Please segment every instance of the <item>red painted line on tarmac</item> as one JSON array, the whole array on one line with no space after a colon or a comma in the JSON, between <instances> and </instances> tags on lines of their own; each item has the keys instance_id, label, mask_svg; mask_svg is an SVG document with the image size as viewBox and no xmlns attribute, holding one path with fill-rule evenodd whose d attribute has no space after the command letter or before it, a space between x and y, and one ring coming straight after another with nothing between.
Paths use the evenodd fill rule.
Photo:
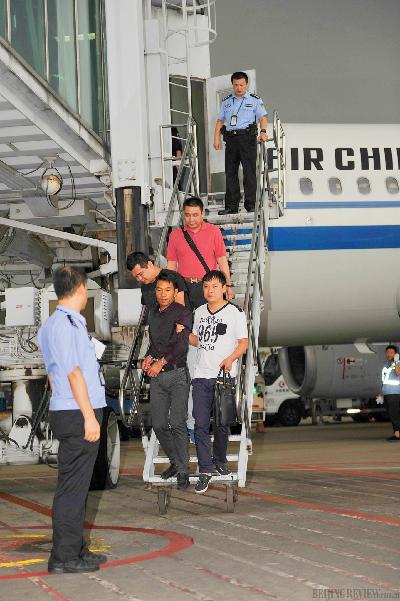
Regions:
<instances>
[{"instance_id":1,"label":"red painted line on tarmac","mask_svg":"<svg viewBox=\"0 0 400 601\"><path fill-rule=\"evenodd\" d=\"M127 532L140 532L146 534L159 536L165 538L170 542L161 549L140 555L132 556L101 564L101 568L108 568L132 564L155 559L185 550L194 544L193 539L186 535L171 531L143 528L137 528L124 526L102 525L91 525L91 529ZM5 580L11 580L24 579L42 576L53 576L46 571L36 572L17 574L9 574L0 576L0 581ZM50 527L42 526L42 530ZM26 526L20 529L30 529ZM37 528L35 525L33 528Z\"/></svg>"},{"instance_id":2,"label":"red painted line on tarmac","mask_svg":"<svg viewBox=\"0 0 400 601\"><path fill-rule=\"evenodd\" d=\"M186 535L171 531L145 528L137 528L125 526L101 525L96 525L89 523L84 527L96 530L108 530L126 532L137 532L164 537L169 541L167 545L159 550L139 555L113 561L102 564L102 568L107 568L131 564L154 559L184 550L194 544L193 539ZM30 502L10 494L0 492L0 498L17 505L47 516L51 516L51 510L45 506L35 503ZM13 574L0 576L0 580L10 580L52 575L45 571L43 572L35 572L20 574ZM35 529L42 528L42 529L49 528L48 526L31 526ZM21 529L27 529L31 527L22 526Z\"/></svg>"},{"instance_id":3,"label":"red painted line on tarmac","mask_svg":"<svg viewBox=\"0 0 400 601\"><path fill-rule=\"evenodd\" d=\"M11 494L0 491L0 498L13 504L18 505L36 512L51 518L51 511L48 507L32 502L26 500Z\"/></svg>"},{"instance_id":4,"label":"red painted line on tarmac","mask_svg":"<svg viewBox=\"0 0 400 601\"><path fill-rule=\"evenodd\" d=\"M344 475L361 476L370 477L378 479L382 479L395 480L400 479L400 474L394 474L380 473L376 471L356 470L352 469L329 467L319 466L311 464L288 464L284 466L280 466L280 468L294 469L304 471L310 471L320 473L333 473L339 475ZM261 468L267 468L267 466L260 466L262 465L253 467L254 472ZM270 470L277 469L272 466L268 466Z\"/></svg>"},{"instance_id":5,"label":"red painted line on tarmac","mask_svg":"<svg viewBox=\"0 0 400 601\"><path fill-rule=\"evenodd\" d=\"M400 479L400 474L396 474L378 473L374 471L356 470L346 469L338 468L340 469L330 468L319 468L309 467L308 470L319 473L332 473L340 475L364 476L378 479L382 479L395 480Z\"/></svg>"},{"instance_id":6,"label":"red painted line on tarmac","mask_svg":"<svg viewBox=\"0 0 400 601\"><path fill-rule=\"evenodd\" d=\"M300 508L321 511L327 513L350 517L372 522L377 522L388 525L400 526L400 519L384 515L353 511L345 508L336 507L324 504L303 501L256 492L238 489L238 495L245 496L266 500L275 503L293 506ZM221 488L213 487L219 490L223 490Z\"/></svg>"},{"instance_id":7,"label":"red painted line on tarmac","mask_svg":"<svg viewBox=\"0 0 400 601\"><path fill-rule=\"evenodd\" d=\"M50 586L43 580L36 575L29 573L24 573L20 575L26 576L30 581L43 591L58 601L72 601L66 597L56 589Z\"/></svg>"}]
</instances>

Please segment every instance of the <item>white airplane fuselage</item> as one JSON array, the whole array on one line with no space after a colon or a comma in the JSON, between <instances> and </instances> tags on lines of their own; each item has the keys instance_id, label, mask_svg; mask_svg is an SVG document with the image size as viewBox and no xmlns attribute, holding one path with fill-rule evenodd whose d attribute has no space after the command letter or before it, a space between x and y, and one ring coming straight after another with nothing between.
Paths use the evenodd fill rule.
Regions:
<instances>
[{"instance_id":1,"label":"white airplane fuselage","mask_svg":"<svg viewBox=\"0 0 400 601\"><path fill-rule=\"evenodd\" d=\"M396 340L400 338L400 191L400 125L337 124L286 124L285 129L287 146L286 155L286 207L284 217L269 221L267 262L264 283L264 307L260 337L260 346L287 346ZM270 149L270 168L276 162Z\"/></svg>"}]
</instances>

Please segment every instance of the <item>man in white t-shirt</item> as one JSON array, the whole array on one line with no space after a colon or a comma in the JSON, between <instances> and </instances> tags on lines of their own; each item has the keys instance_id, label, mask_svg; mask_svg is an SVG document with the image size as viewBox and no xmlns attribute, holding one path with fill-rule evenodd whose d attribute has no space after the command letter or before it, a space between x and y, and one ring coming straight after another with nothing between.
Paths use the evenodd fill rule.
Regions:
<instances>
[{"instance_id":1,"label":"man in white t-shirt","mask_svg":"<svg viewBox=\"0 0 400 601\"><path fill-rule=\"evenodd\" d=\"M194 431L200 476L194 491L200 493L206 492L213 474L228 475L226 452L228 442L229 428L225 426L214 427L213 457L211 457L209 431L214 395L214 386L221 367L234 379L237 373L237 361L248 349L248 334L245 314L239 307L225 300L226 286L226 279L223 273L214 269L203 277L203 290L207 304L195 309L193 331L189 338L190 344L198 348L194 375L192 380L193 394L193 416L195 421Z\"/></svg>"}]
</instances>

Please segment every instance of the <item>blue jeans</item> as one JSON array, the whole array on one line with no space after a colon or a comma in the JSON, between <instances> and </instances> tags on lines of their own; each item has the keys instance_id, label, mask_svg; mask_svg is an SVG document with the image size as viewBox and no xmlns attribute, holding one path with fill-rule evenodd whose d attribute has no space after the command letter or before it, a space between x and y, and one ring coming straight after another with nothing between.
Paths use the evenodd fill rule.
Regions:
<instances>
[{"instance_id":1,"label":"blue jeans","mask_svg":"<svg viewBox=\"0 0 400 601\"><path fill-rule=\"evenodd\" d=\"M195 420L194 432L199 470L202 473L215 471L215 464L227 464L227 459L226 454L229 432L229 428L225 426L214 427L213 457L211 456L210 439L209 432L211 415L213 410L214 390L216 379L194 378L192 382L193 406L193 416Z\"/></svg>"}]
</instances>

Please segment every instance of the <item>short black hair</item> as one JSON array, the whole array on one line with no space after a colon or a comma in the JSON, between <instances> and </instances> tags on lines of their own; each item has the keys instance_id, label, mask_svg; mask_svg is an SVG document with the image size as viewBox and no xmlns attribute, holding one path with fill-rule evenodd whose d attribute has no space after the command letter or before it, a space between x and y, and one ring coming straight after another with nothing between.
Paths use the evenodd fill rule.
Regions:
<instances>
[{"instance_id":1,"label":"short black hair","mask_svg":"<svg viewBox=\"0 0 400 601\"><path fill-rule=\"evenodd\" d=\"M204 210L204 206L203 202L200 198L196 197L189 197L184 201L183 206L183 210L187 207L199 207L202 211Z\"/></svg>"},{"instance_id":2,"label":"short black hair","mask_svg":"<svg viewBox=\"0 0 400 601\"><path fill-rule=\"evenodd\" d=\"M142 252L138 251L139 252L133 252L128 255L126 261L126 268L130 271L137 265L143 268L147 267L149 261L153 260L146 254Z\"/></svg>"},{"instance_id":3,"label":"short black hair","mask_svg":"<svg viewBox=\"0 0 400 601\"><path fill-rule=\"evenodd\" d=\"M53 274L53 281L54 289L58 299L60 300L66 297L72 296L78 287L82 284L86 284L87 280L86 272L83 271L71 266L64 266L55 270Z\"/></svg>"},{"instance_id":4,"label":"short black hair","mask_svg":"<svg viewBox=\"0 0 400 601\"><path fill-rule=\"evenodd\" d=\"M391 344L386 347L385 351L389 350L393 350L396 354L398 351L398 350L397 346L393 345L392 346Z\"/></svg>"},{"instance_id":5,"label":"short black hair","mask_svg":"<svg viewBox=\"0 0 400 601\"><path fill-rule=\"evenodd\" d=\"M248 76L245 72L239 71L238 72L234 72L231 77L231 82L232 84L234 80L245 79L246 83L248 83Z\"/></svg>"},{"instance_id":6,"label":"short black hair","mask_svg":"<svg viewBox=\"0 0 400 601\"><path fill-rule=\"evenodd\" d=\"M174 286L175 289L178 289L178 283L177 279L175 275L169 271L162 269L159 274L155 280L155 287L159 281L164 281L170 283Z\"/></svg>"},{"instance_id":7,"label":"short black hair","mask_svg":"<svg viewBox=\"0 0 400 601\"><path fill-rule=\"evenodd\" d=\"M220 282L222 286L225 286L227 282L225 276L221 271L217 270L210 270L209 272L205 274L202 280L203 283L211 281L212 279L216 279Z\"/></svg>"}]
</instances>

